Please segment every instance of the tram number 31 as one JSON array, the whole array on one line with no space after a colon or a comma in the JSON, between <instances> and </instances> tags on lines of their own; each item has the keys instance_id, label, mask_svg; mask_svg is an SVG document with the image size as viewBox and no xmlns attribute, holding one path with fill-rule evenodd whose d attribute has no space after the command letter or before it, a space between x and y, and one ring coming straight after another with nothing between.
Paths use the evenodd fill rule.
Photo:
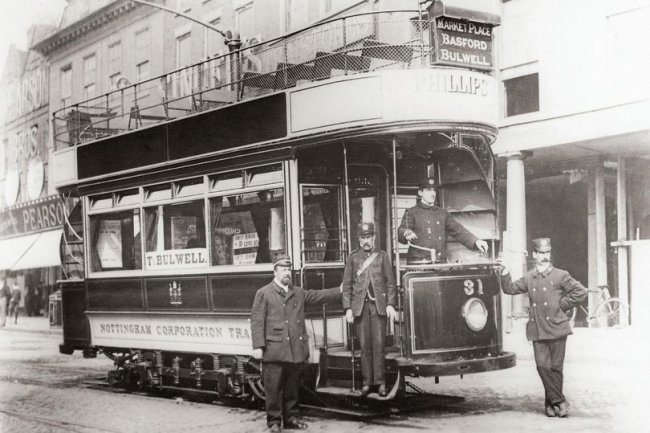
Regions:
<instances>
[{"instance_id":1,"label":"tram number 31","mask_svg":"<svg viewBox=\"0 0 650 433\"><path fill-rule=\"evenodd\" d=\"M466 279L463 284L465 294L469 296L473 295L476 291L478 295L484 295L483 287L483 283L481 279L477 279L475 284L474 280Z\"/></svg>"}]
</instances>

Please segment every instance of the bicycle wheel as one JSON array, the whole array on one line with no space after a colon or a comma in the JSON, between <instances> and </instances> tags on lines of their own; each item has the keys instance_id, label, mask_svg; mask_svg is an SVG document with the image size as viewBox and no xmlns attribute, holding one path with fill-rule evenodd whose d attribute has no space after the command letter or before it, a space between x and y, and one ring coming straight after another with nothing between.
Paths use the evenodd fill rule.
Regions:
<instances>
[{"instance_id":1,"label":"bicycle wheel","mask_svg":"<svg viewBox=\"0 0 650 433\"><path fill-rule=\"evenodd\" d=\"M592 319L599 327L618 328L626 328L629 324L629 314L630 308L626 303L616 298L610 298L598 306Z\"/></svg>"}]
</instances>

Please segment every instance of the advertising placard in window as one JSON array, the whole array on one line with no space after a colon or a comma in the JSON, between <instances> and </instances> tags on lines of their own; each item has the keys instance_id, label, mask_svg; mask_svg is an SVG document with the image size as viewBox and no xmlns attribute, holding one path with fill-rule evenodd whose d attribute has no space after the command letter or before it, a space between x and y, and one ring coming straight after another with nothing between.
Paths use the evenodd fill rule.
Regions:
<instances>
[{"instance_id":1,"label":"advertising placard in window","mask_svg":"<svg viewBox=\"0 0 650 433\"><path fill-rule=\"evenodd\" d=\"M96 246L102 269L119 268L123 268L122 255L122 229L120 220L99 220L98 236Z\"/></svg>"}]
</instances>

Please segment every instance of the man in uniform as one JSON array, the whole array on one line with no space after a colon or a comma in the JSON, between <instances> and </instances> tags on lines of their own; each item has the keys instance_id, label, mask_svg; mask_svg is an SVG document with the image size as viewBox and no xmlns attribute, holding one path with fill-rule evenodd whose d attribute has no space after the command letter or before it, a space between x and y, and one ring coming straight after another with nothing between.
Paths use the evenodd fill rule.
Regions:
<instances>
[{"instance_id":1,"label":"man in uniform","mask_svg":"<svg viewBox=\"0 0 650 433\"><path fill-rule=\"evenodd\" d=\"M534 354L538 372L545 390L545 412L548 417L568 417L569 407L562 392L563 384L563 367L567 336L572 333L567 313L587 297L587 289L566 271L554 267L550 261L551 243L549 238L533 239L533 257L535 261L535 268L528 272L519 280L512 282L508 269L504 266L501 273L502 290L510 295L528 293L530 301L529 319L526 329L527 339L533 342Z\"/></svg>"},{"instance_id":2,"label":"man in uniform","mask_svg":"<svg viewBox=\"0 0 650 433\"><path fill-rule=\"evenodd\" d=\"M361 223L358 227L358 233L360 248L351 254L348 258L345 268L342 287L343 299L343 308L346 312L346 320L350 323L356 323L361 349L361 362L363 381L361 396L367 396L370 392L373 385L378 387L378 395L384 398L387 394L386 385L384 374L384 344L387 316L393 320L398 316L394 308L397 301L396 285L390 260L386 252L375 248L374 223Z\"/></svg>"},{"instance_id":3,"label":"man in uniform","mask_svg":"<svg viewBox=\"0 0 650 433\"><path fill-rule=\"evenodd\" d=\"M285 429L307 429L307 424L298 420L298 387L301 368L309 356L308 337L304 317L304 305L323 304L340 299L340 287L320 290L305 290L291 284L291 258L286 254L279 254L274 261L274 280L257 291L252 310L251 322L253 357L263 361L263 379L266 401L267 425L272 433L280 432L282 422Z\"/></svg>"},{"instance_id":4,"label":"man in uniform","mask_svg":"<svg viewBox=\"0 0 650 433\"><path fill-rule=\"evenodd\" d=\"M409 264L427 261L435 262L446 261L446 232L449 231L457 240L470 249L477 248L483 253L488 253L488 244L483 240L479 239L451 216L445 209L438 207L435 203L437 195L436 182L431 178L422 178L419 183L418 195L420 199L416 205L405 212L398 231L400 243L410 243L407 258Z\"/></svg>"}]
</instances>

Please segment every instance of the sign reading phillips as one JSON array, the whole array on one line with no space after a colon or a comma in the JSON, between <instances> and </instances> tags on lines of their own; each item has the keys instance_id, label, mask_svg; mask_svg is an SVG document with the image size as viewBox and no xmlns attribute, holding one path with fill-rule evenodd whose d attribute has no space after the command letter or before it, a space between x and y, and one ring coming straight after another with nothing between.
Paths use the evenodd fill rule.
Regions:
<instances>
[{"instance_id":1,"label":"sign reading phillips","mask_svg":"<svg viewBox=\"0 0 650 433\"><path fill-rule=\"evenodd\" d=\"M492 44L493 25L489 24L443 16L435 17L431 28L432 38L435 42L435 48L432 58L432 63L457 66L485 70L492 70L494 65Z\"/></svg>"}]
</instances>

